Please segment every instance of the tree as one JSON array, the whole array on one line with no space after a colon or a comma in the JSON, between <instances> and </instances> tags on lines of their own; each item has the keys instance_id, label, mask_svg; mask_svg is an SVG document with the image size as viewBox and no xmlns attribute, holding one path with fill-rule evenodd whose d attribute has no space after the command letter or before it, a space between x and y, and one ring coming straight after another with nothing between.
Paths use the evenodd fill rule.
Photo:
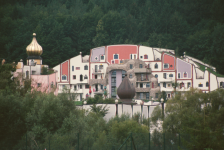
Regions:
<instances>
[{"instance_id":1,"label":"tree","mask_svg":"<svg viewBox=\"0 0 224 150\"><path fill-rule=\"evenodd\" d=\"M181 95L181 93L177 94L173 99L169 100L166 104L165 117L163 123L163 132L175 134L179 133L183 135L186 134L191 138L185 139L187 138L181 138L181 142L183 143L186 148L195 149L205 149L203 148L221 149L224 145L224 139L223 135L224 125L224 107L223 109L224 101L223 99L224 95L224 90L220 89L216 91L209 93L203 93L199 90L193 89L190 91L186 92L184 96ZM155 123L157 119L161 118L161 109L156 109L152 116L154 117L152 119Z\"/></svg>"}]
</instances>

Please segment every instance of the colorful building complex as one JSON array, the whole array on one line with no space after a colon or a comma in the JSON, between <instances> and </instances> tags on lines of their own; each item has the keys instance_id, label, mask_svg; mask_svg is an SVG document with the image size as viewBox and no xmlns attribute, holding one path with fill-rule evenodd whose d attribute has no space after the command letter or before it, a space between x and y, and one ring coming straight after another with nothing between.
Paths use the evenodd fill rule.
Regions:
<instances>
[{"instance_id":1,"label":"colorful building complex","mask_svg":"<svg viewBox=\"0 0 224 150\"><path fill-rule=\"evenodd\" d=\"M126 74L129 78L130 82L134 86L136 91L135 96L136 99L145 99L158 98L159 92L164 91L166 92L168 98L172 97L173 90L185 92L183 91L188 91L191 87L199 89L204 92L209 92L224 87L224 77L217 77L215 74L216 68L202 62L192 57L185 55L180 58L176 57L174 50L155 48L138 45L110 45L95 48L90 50L90 55L82 56L82 53L61 63L53 68L55 72L50 75L40 75L40 71L42 64L42 59L39 58L42 52L29 52L36 46L27 46L27 52L28 56L27 61L27 65L23 66L22 62L19 62L17 66L17 72L23 72L26 78L28 75L35 80L34 84L39 85L44 85L49 88L52 84L57 86L57 93L62 93L65 89L69 90L71 94L76 95L74 99L79 101L83 98L92 97L97 94L102 95L107 95L107 97L118 98L116 91ZM35 42L39 45L36 40L34 35L34 39L31 43ZM40 47L36 47L36 49L40 49ZM178 85L175 87L172 85Z\"/></svg>"}]
</instances>

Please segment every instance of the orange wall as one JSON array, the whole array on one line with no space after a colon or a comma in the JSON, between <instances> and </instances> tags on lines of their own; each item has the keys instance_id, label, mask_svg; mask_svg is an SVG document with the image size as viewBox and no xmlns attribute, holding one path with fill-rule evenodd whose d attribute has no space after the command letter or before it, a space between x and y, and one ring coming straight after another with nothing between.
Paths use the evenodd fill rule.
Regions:
<instances>
[{"instance_id":1,"label":"orange wall","mask_svg":"<svg viewBox=\"0 0 224 150\"><path fill-rule=\"evenodd\" d=\"M174 70L175 68L175 58L172 56L165 54L164 55L164 64L167 63L169 64L169 68L164 68L164 67L163 65L163 70ZM171 66L172 64L172 68Z\"/></svg>"},{"instance_id":2,"label":"orange wall","mask_svg":"<svg viewBox=\"0 0 224 150\"><path fill-rule=\"evenodd\" d=\"M116 46L108 46L107 49L108 53L107 58L108 61L111 65L111 60L113 60L113 54L119 54L119 60L130 59L130 54L137 54L137 46L135 45L118 45ZM115 63L118 63L118 61L115 61Z\"/></svg>"}]
</instances>

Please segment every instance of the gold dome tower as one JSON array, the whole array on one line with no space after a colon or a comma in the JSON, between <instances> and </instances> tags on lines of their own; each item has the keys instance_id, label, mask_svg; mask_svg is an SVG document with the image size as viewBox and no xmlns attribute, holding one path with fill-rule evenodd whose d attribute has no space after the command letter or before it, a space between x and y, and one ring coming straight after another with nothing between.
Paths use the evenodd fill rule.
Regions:
<instances>
[{"instance_id":1,"label":"gold dome tower","mask_svg":"<svg viewBox=\"0 0 224 150\"><path fill-rule=\"evenodd\" d=\"M33 33L33 37L32 41L26 48L26 52L28 56L27 61L28 66L30 64L29 62L30 60L34 60L37 64L42 64L42 58L39 56L43 53L43 49L42 48L38 43L36 39L36 33Z\"/></svg>"}]
</instances>

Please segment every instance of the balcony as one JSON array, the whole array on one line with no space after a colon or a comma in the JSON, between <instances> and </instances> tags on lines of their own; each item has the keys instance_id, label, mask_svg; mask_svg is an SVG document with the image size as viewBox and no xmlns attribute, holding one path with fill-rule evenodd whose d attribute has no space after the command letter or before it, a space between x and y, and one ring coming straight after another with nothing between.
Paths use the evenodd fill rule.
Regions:
<instances>
[{"instance_id":1,"label":"balcony","mask_svg":"<svg viewBox=\"0 0 224 150\"><path fill-rule=\"evenodd\" d=\"M143 79L138 80L135 82L141 82L139 83L143 82L142 83L148 82L152 81L151 80L147 78L143 78Z\"/></svg>"},{"instance_id":2,"label":"balcony","mask_svg":"<svg viewBox=\"0 0 224 150\"><path fill-rule=\"evenodd\" d=\"M134 71L136 73L151 73L151 69L147 68L135 68Z\"/></svg>"},{"instance_id":3,"label":"balcony","mask_svg":"<svg viewBox=\"0 0 224 150\"><path fill-rule=\"evenodd\" d=\"M98 70L92 69L92 74L103 74L103 72L104 74L103 69L98 69L100 70L96 69Z\"/></svg>"}]
</instances>

